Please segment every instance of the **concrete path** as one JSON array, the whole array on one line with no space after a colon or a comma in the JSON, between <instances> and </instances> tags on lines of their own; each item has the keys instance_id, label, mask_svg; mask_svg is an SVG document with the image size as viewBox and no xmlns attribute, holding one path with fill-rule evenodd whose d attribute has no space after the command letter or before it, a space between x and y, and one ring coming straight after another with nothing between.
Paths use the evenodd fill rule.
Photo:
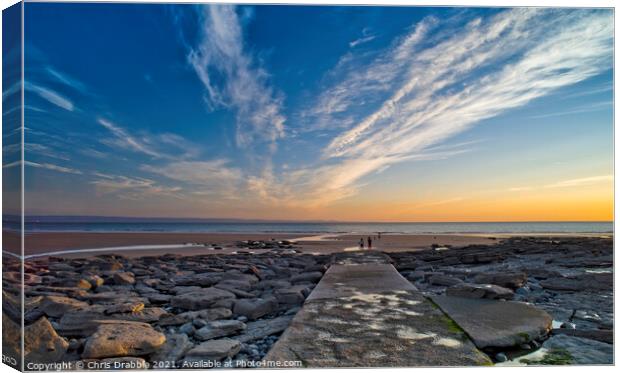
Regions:
<instances>
[{"instance_id":1,"label":"concrete path","mask_svg":"<svg viewBox=\"0 0 620 373\"><path fill-rule=\"evenodd\" d=\"M491 365L490 359L476 348L462 330L420 294L415 287L398 273L390 263L389 257L377 252L358 252L335 255L334 262L296 315L288 328L263 360L270 361L300 360L304 367L387 367Z\"/></svg>"}]
</instances>

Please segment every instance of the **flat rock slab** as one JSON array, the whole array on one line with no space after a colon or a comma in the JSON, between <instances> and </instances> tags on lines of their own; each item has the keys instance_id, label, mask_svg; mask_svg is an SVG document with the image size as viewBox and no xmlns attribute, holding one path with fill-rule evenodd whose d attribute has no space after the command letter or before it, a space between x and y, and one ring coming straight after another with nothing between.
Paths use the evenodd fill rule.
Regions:
<instances>
[{"instance_id":1,"label":"flat rock slab","mask_svg":"<svg viewBox=\"0 0 620 373\"><path fill-rule=\"evenodd\" d=\"M453 320L466 332L478 348L503 347L510 347L528 342L546 335L551 330L552 318L548 313L525 303L518 302L481 299L475 299L447 296L434 296L430 298Z\"/></svg>"},{"instance_id":2,"label":"flat rock slab","mask_svg":"<svg viewBox=\"0 0 620 373\"><path fill-rule=\"evenodd\" d=\"M474 346L466 335L455 326L452 321L436 308L389 264L376 264L377 262L362 260L361 264L353 259L352 263L343 265L333 264L296 315L290 325L265 357L265 361L279 361L288 360L301 361L304 367L399 367L422 366L463 366L491 364L490 360Z\"/></svg>"}]
</instances>

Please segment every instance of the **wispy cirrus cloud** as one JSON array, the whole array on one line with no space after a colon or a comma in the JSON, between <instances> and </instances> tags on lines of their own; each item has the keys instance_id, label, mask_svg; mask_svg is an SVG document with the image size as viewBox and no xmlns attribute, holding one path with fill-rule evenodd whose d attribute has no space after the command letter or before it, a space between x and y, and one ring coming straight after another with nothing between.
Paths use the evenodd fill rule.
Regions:
<instances>
[{"instance_id":1,"label":"wispy cirrus cloud","mask_svg":"<svg viewBox=\"0 0 620 373\"><path fill-rule=\"evenodd\" d=\"M191 48L188 55L188 61L200 79L205 89L205 100L211 109L226 108L236 111L236 141L239 146L246 146L256 142L268 142L272 150L275 150L276 141L284 136L284 124L286 119L282 112L282 98L268 83L269 75L245 48L242 25L234 6L226 5L206 5L199 8L201 29L199 44Z\"/></svg>"},{"instance_id":2,"label":"wispy cirrus cloud","mask_svg":"<svg viewBox=\"0 0 620 373\"><path fill-rule=\"evenodd\" d=\"M192 192L204 195L211 194L224 198L236 195L237 199L242 191L241 186L243 179L243 175L242 170L231 166L229 160L225 159L216 159L204 161L184 161L170 162L164 165L142 165L141 170L164 177L173 181L188 186L185 188Z\"/></svg>"},{"instance_id":3,"label":"wispy cirrus cloud","mask_svg":"<svg viewBox=\"0 0 620 373\"><path fill-rule=\"evenodd\" d=\"M139 153L158 159L183 159L195 157L199 154L196 146L182 137L175 134L168 133L158 134L152 134L144 132L138 135L130 133L129 131L117 124L105 118L98 118L97 122L111 133L112 137L101 140L102 144Z\"/></svg>"},{"instance_id":4,"label":"wispy cirrus cloud","mask_svg":"<svg viewBox=\"0 0 620 373\"><path fill-rule=\"evenodd\" d=\"M137 177L130 177L119 175L112 175L96 172L92 174L99 179L90 182L96 187L96 192L102 195L109 194L115 194L122 198L137 200L148 198L155 196L167 196L177 198L184 198L179 192L183 189L177 186L173 187L162 186L155 181L150 179Z\"/></svg>"},{"instance_id":5,"label":"wispy cirrus cloud","mask_svg":"<svg viewBox=\"0 0 620 373\"><path fill-rule=\"evenodd\" d=\"M24 165L30 167L39 168L63 173L79 175L83 175L83 172L79 170L73 168L65 167L49 163L41 163L29 161L23 161ZM4 169L11 168L21 166L22 162L20 161L16 161L3 165Z\"/></svg>"},{"instance_id":6,"label":"wispy cirrus cloud","mask_svg":"<svg viewBox=\"0 0 620 373\"><path fill-rule=\"evenodd\" d=\"M585 11L566 12L541 9L516 9L502 12L491 17L472 19L433 43L425 44L423 40L441 21L431 18L421 21L406 35L372 61L363 65L356 64L354 58L347 58L354 67L346 77L321 94L313 111L320 129L350 114L357 105L375 105L375 109L368 114L346 120L347 128L333 139L323 150L323 166L316 167L313 178L322 191L321 200L326 203L350 195L362 178L392 164L410 159L414 155L423 154L433 147L487 119L524 105L533 100L606 71L612 67L613 35L613 20L609 12ZM384 97L378 103L373 97Z\"/></svg>"},{"instance_id":7,"label":"wispy cirrus cloud","mask_svg":"<svg viewBox=\"0 0 620 373\"><path fill-rule=\"evenodd\" d=\"M26 81L24 84L24 89L35 93L47 101L55 105L68 111L75 111L75 106L73 102L59 93L51 89Z\"/></svg>"},{"instance_id":8,"label":"wispy cirrus cloud","mask_svg":"<svg viewBox=\"0 0 620 373\"><path fill-rule=\"evenodd\" d=\"M508 191L515 192L529 191L545 189L566 188L576 188L589 186L593 185L604 184L606 183L612 185L614 180L614 176L610 174L611 175L602 175L592 176L577 178L562 180L555 182L541 185L513 187L509 188Z\"/></svg>"}]
</instances>

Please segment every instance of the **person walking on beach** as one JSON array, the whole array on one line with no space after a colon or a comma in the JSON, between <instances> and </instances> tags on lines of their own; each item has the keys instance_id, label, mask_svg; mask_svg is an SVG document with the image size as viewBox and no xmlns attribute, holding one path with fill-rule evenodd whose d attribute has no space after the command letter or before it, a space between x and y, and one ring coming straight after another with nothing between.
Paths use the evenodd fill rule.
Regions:
<instances>
[{"instance_id":1,"label":"person walking on beach","mask_svg":"<svg viewBox=\"0 0 620 373\"><path fill-rule=\"evenodd\" d=\"M369 250L372 249L372 240L370 236L369 235L367 239L368 243L368 248Z\"/></svg>"},{"instance_id":2,"label":"person walking on beach","mask_svg":"<svg viewBox=\"0 0 620 373\"><path fill-rule=\"evenodd\" d=\"M378 232L378 238L380 241L381 237L381 232Z\"/></svg>"},{"instance_id":3,"label":"person walking on beach","mask_svg":"<svg viewBox=\"0 0 620 373\"><path fill-rule=\"evenodd\" d=\"M364 249L364 242L363 238L360 238L359 245L360 249Z\"/></svg>"}]
</instances>

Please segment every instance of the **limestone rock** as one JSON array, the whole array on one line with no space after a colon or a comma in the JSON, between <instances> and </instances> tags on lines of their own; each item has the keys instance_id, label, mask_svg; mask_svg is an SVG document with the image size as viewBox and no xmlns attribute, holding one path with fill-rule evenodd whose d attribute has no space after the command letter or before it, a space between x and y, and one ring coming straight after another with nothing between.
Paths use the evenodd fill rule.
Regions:
<instances>
[{"instance_id":1,"label":"limestone rock","mask_svg":"<svg viewBox=\"0 0 620 373\"><path fill-rule=\"evenodd\" d=\"M155 351L164 344L166 339L163 334L154 330L150 325L141 323L129 323L125 324L114 324L100 325L95 333L89 337L85 345L82 358L100 358L124 356L141 356L149 354Z\"/></svg>"},{"instance_id":2,"label":"limestone rock","mask_svg":"<svg viewBox=\"0 0 620 373\"><path fill-rule=\"evenodd\" d=\"M44 316L34 323L24 328L24 354L26 363L31 362L46 363L60 361L67 350L70 343L58 335L48 320Z\"/></svg>"},{"instance_id":3,"label":"limestone rock","mask_svg":"<svg viewBox=\"0 0 620 373\"><path fill-rule=\"evenodd\" d=\"M552 319L548 313L528 304L519 302L482 299L475 299L447 296L433 296L431 299L470 336L475 345L479 348L503 348L517 346L546 336L551 329Z\"/></svg>"},{"instance_id":4,"label":"limestone rock","mask_svg":"<svg viewBox=\"0 0 620 373\"><path fill-rule=\"evenodd\" d=\"M241 345L239 341L226 338L204 342L187 352L185 360L221 360L228 357L233 357L240 351Z\"/></svg>"},{"instance_id":5,"label":"limestone rock","mask_svg":"<svg viewBox=\"0 0 620 373\"><path fill-rule=\"evenodd\" d=\"M290 282L294 284L297 283L306 282L310 282L315 283L319 281L323 275L323 274L324 273L316 271L318 272L306 272L296 275L295 275L290 278Z\"/></svg>"},{"instance_id":6,"label":"limestone rock","mask_svg":"<svg viewBox=\"0 0 620 373\"><path fill-rule=\"evenodd\" d=\"M90 307L88 303L71 298L62 296L45 296L40 304L40 308L47 316L54 317L62 317L66 313L70 311L74 311Z\"/></svg>"},{"instance_id":7,"label":"limestone rock","mask_svg":"<svg viewBox=\"0 0 620 373\"><path fill-rule=\"evenodd\" d=\"M231 300L235 298L235 295L227 291L211 287L178 295L172 298L171 302L180 308L191 310L197 310L209 308L223 300Z\"/></svg>"},{"instance_id":8,"label":"limestone rock","mask_svg":"<svg viewBox=\"0 0 620 373\"><path fill-rule=\"evenodd\" d=\"M133 285L135 282L135 277L133 273L131 272L118 272L113 275L114 282L119 285Z\"/></svg>"},{"instance_id":9,"label":"limestone rock","mask_svg":"<svg viewBox=\"0 0 620 373\"><path fill-rule=\"evenodd\" d=\"M527 275L523 272L504 272L502 273L481 273L475 276L474 279L475 282L481 284L492 284L501 286L507 288L513 289L513 290L524 286L527 280Z\"/></svg>"},{"instance_id":10,"label":"limestone rock","mask_svg":"<svg viewBox=\"0 0 620 373\"><path fill-rule=\"evenodd\" d=\"M175 362L181 359L193 346L193 345L186 334L172 334L166 336L166 341L164 345L160 348L153 355L149 358L154 361L158 361Z\"/></svg>"},{"instance_id":11,"label":"limestone rock","mask_svg":"<svg viewBox=\"0 0 620 373\"><path fill-rule=\"evenodd\" d=\"M277 300L272 298L268 299L257 298L259 299L241 299L236 301L234 305L233 311L235 315L246 316L249 320L254 320L271 313L276 311L278 304Z\"/></svg>"},{"instance_id":12,"label":"limestone rock","mask_svg":"<svg viewBox=\"0 0 620 373\"><path fill-rule=\"evenodd\" d=\"M479 299L481 298L488 299L504 299L508 300L513 299L515 293L511 290L500 286L489 284L474 284L462 283L453 286L446 289L446 295L459 297Z\"/></svg>"},{"instance_id":13,"label":"limestone rock","mask_svg":"<svg viewBox=\"0 0 620 373\"><path fill-rule=\"evenodd\" d=\"M246 324L240 321L236 320L220 320L211 322L207 325L195 331L194 337L201 340L207 340L236 334L241 331L246 329Z\"/></svg>"},{"instance_id":14,"label":"limestone rock","mask_svg":"<svg viewBox=\"0 0 620 373\"><path fill-rule=\"evenodd\" d=\"M213 308L199 311L190 311L182 313L175 315L171 315L163 317L159 320L158 324L161 326L169 326L180 325L191 321L197 319L202 319L208 321L210 321L228 318L232 316L232 312L230 309L222 308Z\"/></svg>"}]
</instances>

